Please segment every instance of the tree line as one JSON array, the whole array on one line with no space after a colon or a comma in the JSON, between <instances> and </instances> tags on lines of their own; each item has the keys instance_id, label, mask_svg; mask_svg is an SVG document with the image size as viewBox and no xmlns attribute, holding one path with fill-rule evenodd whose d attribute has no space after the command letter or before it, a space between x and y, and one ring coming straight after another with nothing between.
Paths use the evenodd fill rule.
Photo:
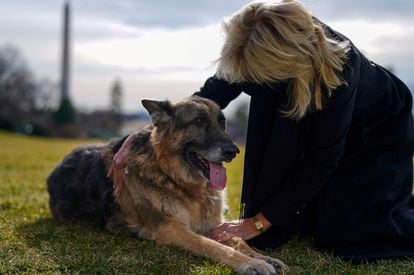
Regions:
<instances>
[{"instance_id":1,"label":"tree line","mask_svg":"<svg viewBox=\"0 0 414 275\"><path fill-rule=\"evenodd\" d=\"M120 79L115 80L110 90L111 101L107 109L100 110L95 110L91 112L87 112L77 111L69 99L63 99L59 98L59 92L57 83L47 79L37 79L30 69L18 48L12 45L4 45L0 47L0 129L35 135L50 136L75 137L110 137L119 134L122 117L122 85Z\"/></svg>"},{"instance_id":2,"label":"tree line","mask_svg":"<svg viewBox=\"0 0 414 275\"><path fill-rule=\"evenodd\" d=\"M125 122L141 119L144 124L148 122L146 114L125 115L122 110L123 91L121 79L116 78L109 89L110 101L107 108L92 111L78 110L73 105L69 98L65 99L60 99L59 84L48 79L37 79L27 64L19 49L12 45L2 45L0 49L0 130L6 130L33 135L65 137L69 138L78 137L110 138L121 134L121 126ZM233 116L228 119L227 130L236 141L244 142L246 132L248 109L248 103L244 102L237 107Z\"/></svg>"}]
</instances>

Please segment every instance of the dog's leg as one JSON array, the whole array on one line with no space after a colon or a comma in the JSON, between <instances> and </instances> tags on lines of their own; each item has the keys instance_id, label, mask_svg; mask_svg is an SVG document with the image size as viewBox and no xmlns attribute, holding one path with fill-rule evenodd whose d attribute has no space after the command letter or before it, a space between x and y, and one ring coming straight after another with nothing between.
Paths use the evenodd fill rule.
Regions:
<instances>
[{"instance_id":1,"label":"dog's leg","mask_svg":"<svg viewBox=\"0 0 414 275\"><path fill-rule=\"evenodd\" d=\"M224 244L229 246L242 253L250 257L263 260L270 264L275 268L277 272L283 274L288 271L288 268L284 263L277 259L267 256L264 255L260 253L248 245L245 241L238 237L232 237L232 238L225 242L224 243Z\"/></svg>"},{"instance_id":2,"label":"dog's leg","mask_svg":"<svg viewBox=\"0 0 414 275\"><path fill-rule=\"evenodd\" d=\"M173 222L158 228L157 231L152 234L153 239L159 244L166 245L172 245L188 251L196 255L206 257L218 262L224 263L233 267L238 272L244 274L277 274L277 270L270 264L264 260L246 256L233 248L225 245L203 236L195 233L185 226L179 223Z\"/></svg>"}]
</instances>

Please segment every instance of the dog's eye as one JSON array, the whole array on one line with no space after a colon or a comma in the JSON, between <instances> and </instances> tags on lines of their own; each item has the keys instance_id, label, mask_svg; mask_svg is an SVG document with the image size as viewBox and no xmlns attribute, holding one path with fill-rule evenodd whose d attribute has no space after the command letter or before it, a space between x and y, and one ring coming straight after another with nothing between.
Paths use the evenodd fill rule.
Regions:
<instances>
[{"instance_id":1,"label":"dog's eye","mask_svg":"<svg viewBox=\"0 0 414 275\"><path fill-rule=\"evenodd\" d=\"M223 129L226 127L226 119L223 115L219 115L218 120L217 120L220 125Z\"/></svg>"},{"instance_id":2,"label":"dog's eye","mask_svg":"<svg viewBox=\"0 0 414 275\"><path fill-rule=\"evenodd\" d=\"M199 126L204 126L205 122L205 119L201 117L200 117L195 120L195 121L198 127Z\"/></svg>"},{"instance_id":3,"label":"dog's eye","mask_svg":"<svg viewBox=\"0 0 414 275\"><path fill-rule=\"evenodd\" d=\"M225 124L226 122L224 117L219 117L218 121L220 125L224 128L225 128Z\"/></svg>"}]
</instances>

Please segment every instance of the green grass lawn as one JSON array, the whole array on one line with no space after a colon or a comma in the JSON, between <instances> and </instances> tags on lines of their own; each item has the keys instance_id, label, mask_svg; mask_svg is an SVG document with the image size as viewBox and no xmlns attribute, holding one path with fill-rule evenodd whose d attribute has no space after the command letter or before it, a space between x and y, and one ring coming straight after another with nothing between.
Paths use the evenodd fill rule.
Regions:
<instances>
[{"instance_id":1,"label":"green grass lawn","mask_svg":"<svg viewBox=\"0 0 414 275\"><path fill-rule=\"evenodd\" d=\"M157 247L152 241L144 241L121 235L114 235L98 229L81 225L60 226L51 217L48 207L48 195L46 189L45 179L57 163L74 147L92 141L81 141L34 138L0 132L0 274L75 273L171 274L232 274L230 268L170 247ZM294 239L280 249L266 254L279 258L289 265L292 274L414 274L414 260L384 260L369 264L353 265L312 249L310 240ZM237 218L243 157L239 156L228 168L228 193L230 209L229 218Z\"/></svg>"}]
</instances>

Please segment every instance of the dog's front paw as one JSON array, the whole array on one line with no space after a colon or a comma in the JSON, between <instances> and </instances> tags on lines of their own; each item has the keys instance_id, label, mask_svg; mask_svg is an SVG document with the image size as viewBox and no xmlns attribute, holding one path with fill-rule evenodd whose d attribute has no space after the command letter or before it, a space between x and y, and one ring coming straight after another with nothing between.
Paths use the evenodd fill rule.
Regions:
<instances>
[{"instance_id":1,"label":"dog's front paw","mask_svg":"<svg viewBox=\"0 0 414 275\"><path fill-rule=\"evenodd\" d=\"M253 262L249 263L242 264L242 266L237 270L240 274L253 275L275 275L278 273L277 272L273 266L265 261L260 259L255 259Z\"/></svg>"},{"instance_id":2,"label":"dog's front paw","mask_svg":"<svg viewBox=\"0 0 414 275\"><path fill-rule=\"evenodd\" d=\"M262 260L269 264L273 266L277 273L278 274L286 274L289 270L288 266L278 259L263 255L258 256L256 255L248 255L253 258Z\"/></svg>"}]
</instances>

